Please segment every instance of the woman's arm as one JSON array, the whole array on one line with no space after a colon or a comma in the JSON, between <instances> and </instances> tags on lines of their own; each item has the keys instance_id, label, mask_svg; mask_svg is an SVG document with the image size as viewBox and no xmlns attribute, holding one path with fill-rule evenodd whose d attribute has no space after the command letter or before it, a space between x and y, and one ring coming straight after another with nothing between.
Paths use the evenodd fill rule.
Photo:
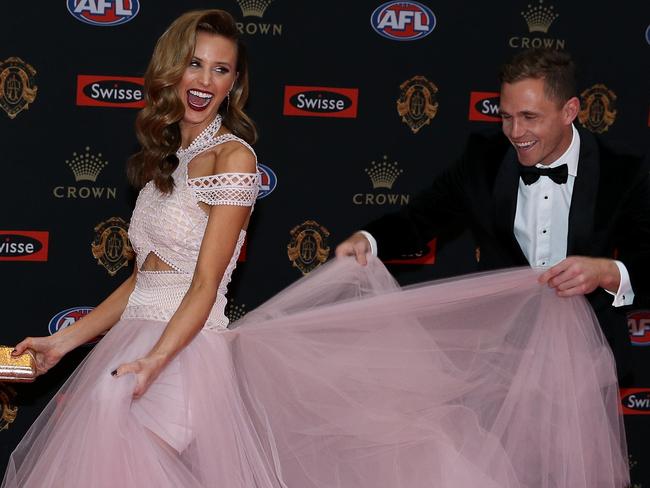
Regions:
<instances>
[{"instance_id":1,"label":"woman's arm","mask_svg":"<svg viewBox=\"0 0 650 488\"><path fill-rule=\"evenodd\" d=\"M140 397L163 369L175 356L181 350L186 347L203 327L215 302L219 284L232 257L241 231L245 227L251 212L251 206L215 205L210 208L207 223L191 285L178 308L167 325L161 337L146 356L133 362L118 367L112 374L118 376L128 373L135 373L137 381L133 397ZM248 149L236 143L236 149L220 155L215 167L221 172L255 173L256 169L255 157Z\"/></svg>"},{"instance_id":2,"label":"woman's arm","mask_svg":"<svg viewBox=\"0 0 650 488\"><path fill-rule=\"evenodd\" d=\"M110 329L119 319L127 305L129 296L134 288L136 279L137 270L135 268L133 273L114 291L91 312L70 326L63 329L48 337L28 337L15 346L13 355L20 355L28 349L33 351L36 361L37 375L43 374L53 367L68 352Z\"/></svg>"}]
</instances>

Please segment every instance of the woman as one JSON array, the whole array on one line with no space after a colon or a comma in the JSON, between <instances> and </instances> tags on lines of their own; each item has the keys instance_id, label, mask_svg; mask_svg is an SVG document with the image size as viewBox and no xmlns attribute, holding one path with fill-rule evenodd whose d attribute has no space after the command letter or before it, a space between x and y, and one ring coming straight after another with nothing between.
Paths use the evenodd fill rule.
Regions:
<instances>
[{"instance_id":1,"label":"woman","mask_svg":"<svg viewBox=\"0 0 650 488\"><path fill-rule=\"evenodd\" d=\"M248 97L248 79L246 59L233 18L223 10L188 12L177 19L159 39L145 76L146 105L137 118L137 134L143 148L129 161L129 178L141 191L130 223L130 239L138 256L133 274L84 319L48 338L27 338L15 347L15 355L30 349L35 352L38 375L47 372L66 353L95 336L111 329L105 339L70 379L57 398L60 406L50 409L56 418L47 423L47 411L28 433L11 461L4 486L60 486L64 477L66 486L102 486L116 481L115 465L92 462L95 455L99 462L103 448L86 453L83 470L69 466L54 473L44 466L43 453L55 448L69 451L68 443L78 443L78 429L87 429L82 420L64 434L60 424L70 417L70 408L83 407L88 423L105 408L103 392L112 394L124 388L133 390L133 399L142 398L133 412L150 439L160 444L160 456L168 456L170 448L180 450L191 436L182 420L190 406L196 416L202 407L190 403L186 395L192 371L184 372L182 363L192 363L191 369L202 370L202 356L214 354L214 345L201 347L206 330L223 331L229 322L224 314L226 285L235 266L259 186L255 154L250 146L256 138L255 126L242 109ZM189 475L169 482L171 486L200 486ZM107 425L93 430L98 440L115 427ZM123 473L135 487L136 474ZM100 380L86 388L89 378ZM156 486L148 476L145 486ZM208 382L198 390L213 388ZM133 455L143 453L134 446ZM205 397L206 406L214 401ZM194 348L186 349L194 339Z\"/></svg>"},{"instance_id":2,"label":"woman","mask_svg":"<svg viewBox=\"0 0 650 488\"><path fill-rule=\"evenodd\" d=\"M247 94L246 66L231 16L214 10L183 14L159 40L146 76L147 105L137 121L142 150L130 161L131 180L143 186L131 221L130 238L138 254L135 273L85 319L49 338L28 338L16 347L16 354L33 349L41 375L75 346L110 329L37 420L12 456L3 487L141 487L315 488L532 487L582 488L624 486L627 475L612 356L586 304L579 299L557 299L552 291L538 285L533 270L498 272L401 290L375 258L364 267L339 259L309 275L248 315L231 331L223 314L225 288L235 263L259 184L254 154L246 142L254 140L254 129L241 110Z\"/></svg>"}]
</instances>

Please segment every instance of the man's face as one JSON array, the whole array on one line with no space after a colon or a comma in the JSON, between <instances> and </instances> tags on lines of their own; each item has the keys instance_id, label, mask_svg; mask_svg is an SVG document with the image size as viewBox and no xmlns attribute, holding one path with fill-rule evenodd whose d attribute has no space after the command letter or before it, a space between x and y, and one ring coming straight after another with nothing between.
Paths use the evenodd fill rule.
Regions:
<instances>
[{"instance_id":1,"label":"man's face","mask_svg":"<svg viewBox=\"0 0 650 488\"><path fill-rule=\"evenodd\" d=\"M579 108L579 100L574 97L562 105L558 102L549 98L545 92L545 83L543 79L528 78L512 83L502 83L500 97L500 112L502 119L502 130L515 148L520 163L525 166L533 166L539 163L544 164L551 164L568 149L572 139L572 129L571 125Z\"/></svg>"}]
</instances>

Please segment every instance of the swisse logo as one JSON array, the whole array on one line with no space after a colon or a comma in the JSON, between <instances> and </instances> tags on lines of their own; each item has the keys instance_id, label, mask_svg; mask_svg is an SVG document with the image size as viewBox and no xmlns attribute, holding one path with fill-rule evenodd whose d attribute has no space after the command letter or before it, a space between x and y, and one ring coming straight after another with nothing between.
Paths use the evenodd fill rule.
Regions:
<instances>
[{"instance_id":1,"label":"swisse logo","mask_svg":"<svg viewBox=\"0 0 650 488\"><path fill-rule=\"evenodd\" d=\"M118 107L127 108L141 108L145 106L144 97L144 78L130 77L98 76L92 75L78 75L77 80L77 91L76 104L82 106Z\"/></svg>"},{"instance_id":2,"label":"swisse logo","mask_svg":"<svg viewBox=\"0 0 650 488\"><path fill-rule=\"evenodd\" d=\"M389 39L399 41L411 41L421 39L431 33L434 29L436 25L436 18L431 9L420 3L412 1L392 1L383 4L374 10L371 16L371 25L378 34Z\"/></svg>"},{"instance_id":3,"label":"swisse logo","mask_svg":"<svg viewBox=\"0 0 650 488\"><path fill-rule=\"evenodd\" d=\"M626 415L650 415L650 388L628 388L620 390L622 412Z\"/></svg>"},{"instance_id":4,"label":"swisse logo","mask_svg":"<svg viewBox=\"0 0 650 488\"><path fill-rule=\"evenodd\" d=\"M140 5L139 0L67 0L67 7L70 13L78 20L85 23L96 26L114 26L123 24L133 20L140 10Z\"/></svg>"},{"instance_id":5,"label":"swisse logo","mask_svg":"<svg viewBox=\"0 0 650 488\"><path fill-rule=\"evenodd\" d=\"M55 334L55 333L72 325L79 320L90 313L95 307L83 306L74 307L63 310L53 316L50 320L48 326L48 330L51 335ZM87 345L91 345L97 343L102 336L98 336L85 343Z\"/></svg>"},{"instance_id":6,"label":"swisse logo","mask_svg":"<svg viewBox=\"0 0 650 488\"><path fill-rule=\"evenodd\" d=\"M501 119L499 115L499 104L500 94L496 92L471 92L469 106L469 120L477 121L496 122L501 122Z\"/></svg>"},{"instance_id":7,"label":"swisse logo","mask_svg":"<svg viewBox=\"0 0 650 488\"><path fill-rule=\"evenodd\" d=\"M273 170L269 167L262 164L258 164L258 168L261 174L260 190L257 197L258 200L266 197L273 192L277 185L277 177Z\"/></svg>"},{"instance_id":8,"label":"swisse logo","mask_svg":"<svg viewBox=\"0 0 650 488\"><path fill-rule=\"evenodd\" d=\"M48 249L49 233L45 231L0 231L0 261L47 261L48 255Z\"/></svg>"},{"instance_id":9,"label":"swisse logo","mask_svg":"<svg viewBox=\"0 0 650 488\"><path fill-rule=\"evenodd\" d=\"M628 314L628 325L631 343L636 346L650 346L650 310L643 311L637 311Z\"/></svg>"},{"instance_id":10,"label":"swisse logo","mask_svg":"<svg viewBox=\"0 0 650 488\"><path fill-rule=\"evenodd\" d=\"M340 88L320 87L298 86L285 86L284 107L283 114L291 116L333 117L344 118L356 118L358 105L358 89L354 88Z\"/></svg>"}]
</instances>

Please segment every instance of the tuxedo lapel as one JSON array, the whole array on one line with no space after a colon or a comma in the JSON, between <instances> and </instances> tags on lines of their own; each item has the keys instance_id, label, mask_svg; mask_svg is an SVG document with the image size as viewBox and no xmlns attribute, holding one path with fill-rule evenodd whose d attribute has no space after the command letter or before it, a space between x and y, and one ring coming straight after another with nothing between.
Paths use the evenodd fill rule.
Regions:
<instances>
[{"instance_id":1,"label":"tuxedo lapel","mask_svg":"<svg viewBox=\"0 0 650 488\"><path fill-rule=\"evenodd\" d=\"M493 195L495 202L495 211L494 220L499 241L506 251L506 253L514 258L514 264L521 265L529 264L516 239L513 232L517 201L519 177L518 164L515 152L513 148L509 148L498 169L495 180Z\"/></svg>"},{"instance_id":2,"label":"tuxedo lapel","mask_svg":"<svg viewBox=\"0 0 650 488\"><path fill-rule=\"evenodd\" d=\"M590 238L593 234L597 193L600 175L599 158L599 151L594 137L588 133L580 131L580 152L577 173L573 188L569 216L567 246L567 255L588 254Z\"/></svg>"}]
</instances>

